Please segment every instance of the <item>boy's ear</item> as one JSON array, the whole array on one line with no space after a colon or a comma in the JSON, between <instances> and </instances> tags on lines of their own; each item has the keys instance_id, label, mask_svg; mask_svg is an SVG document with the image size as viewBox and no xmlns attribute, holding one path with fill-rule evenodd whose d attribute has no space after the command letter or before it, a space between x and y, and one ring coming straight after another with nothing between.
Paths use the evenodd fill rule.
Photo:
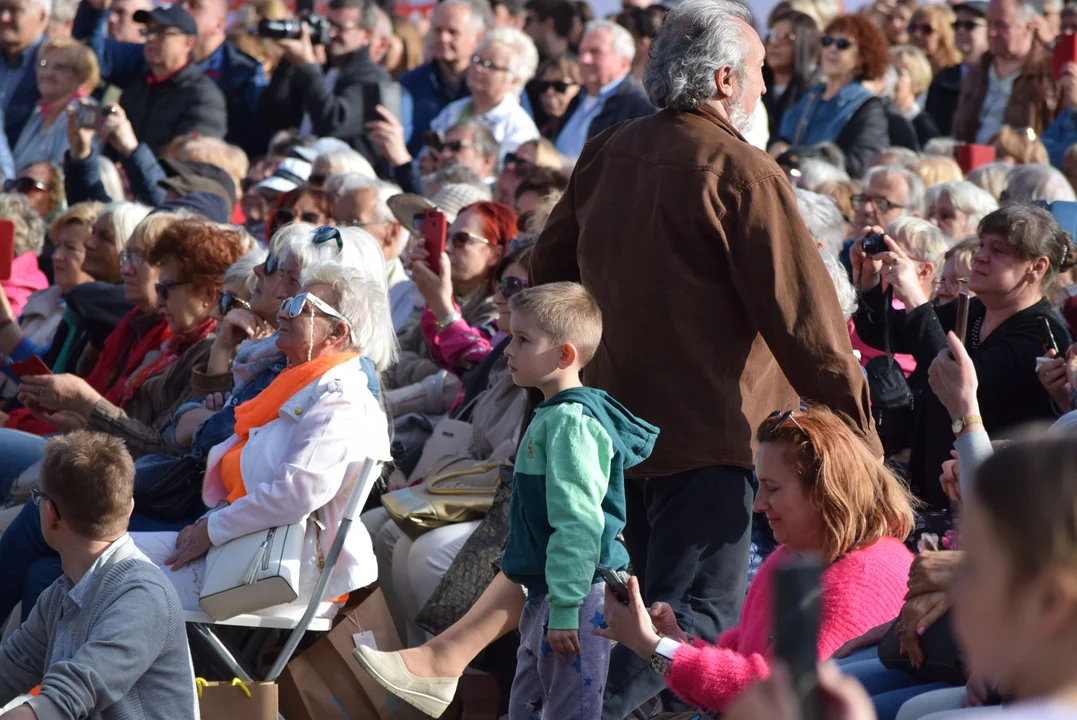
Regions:
<instances>
[{"instance_id":1,"label":"boy's ear","mask_svg":"<svg viewBox=\"0 0 1077 720\"><path fill-rule=\"evenodd\" d=\"M558 369L567 369L577 362L578 352L574 345L570 343L564 343L561 348L561 355L558 364Z\"/></svg>"}]
</instances>

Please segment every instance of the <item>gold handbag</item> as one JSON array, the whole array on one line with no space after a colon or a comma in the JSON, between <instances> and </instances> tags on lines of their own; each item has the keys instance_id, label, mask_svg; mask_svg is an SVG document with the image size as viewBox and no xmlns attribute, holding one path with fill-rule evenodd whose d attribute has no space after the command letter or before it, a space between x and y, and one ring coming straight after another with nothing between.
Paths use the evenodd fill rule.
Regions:
<instances>
[{"instance_id":1,"label":"gold handbag","mask_svg":"<svg viewBox=\"0 0 1077 720\"><path fill-rule=\"evenodd\" d=\"M484 517L491 507L499 481L499 469L502 463L484 463L465 457L446 457L434 464L421 484L387 493L381 497L382 503L392 519L410 536L415 537L432 529L455 523L471 521Z\"/></svg>"}]
</instances>

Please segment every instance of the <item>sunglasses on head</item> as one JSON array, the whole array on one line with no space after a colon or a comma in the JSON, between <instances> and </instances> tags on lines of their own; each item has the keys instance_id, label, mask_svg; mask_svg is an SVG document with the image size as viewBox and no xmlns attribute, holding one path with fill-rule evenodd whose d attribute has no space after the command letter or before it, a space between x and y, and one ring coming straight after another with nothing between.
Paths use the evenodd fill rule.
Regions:
<instances>
[{"instance_id":1,"label":"sunglasses on head","mask_svg":"<svg viewBox=\"0 0 1077 720\"><path fill-rule=\"evenodd\" d=\"M832 45L836 46L837 49L843 51L852 47L853 43L849 40L844 38L833 38L832 36L827 35L820 40L822 47L826 48Z\"/></svg>"},{"instance_id":2,"label":"sunglasses on head","mask_svg":"<svg viewBox=\"0 0 1077 720\"><path fill-rule=\"evenodd\" d=\"M223 292L219 295L218 302L218 308L219 312L222 317L226 315L232 310L238 307L249 310L251 309L250 303L236 296L232 293L227 292Z\"/></svg>"},{"instance_id":3,"label":"sunglasses on head","mask_svg":"<svg viewBox=\"0 0 1077 720\"><path fill-rule=\"evenodd\" d=\"M155 283L155 289L158 297L165 301L169 299L170 292L174 288L188 284L188 281L176 281L174 282L161 282Z\"/></svg>"},{"instance_id":4,"label":"sunglasses on head","mask_svg":"<svg viewBox=\"0 0 1077 720\"><path fill-rule=\"evenodd\" d=\"M303 311L308 302L311 304L312 308L316 308L328 316L349 324L347 319L342 316L339 312L327 303L311 293L305 292L283 300L280 307L280 312L290 319L298 317Z\"/></svg>"},{"instance_id":5,"label":"sunglasses on head","mask_svg":"<svg viewBox=\"0 0 1077 720\"><path fill-rule=\"evenodd\" d=\"M500 282L500 290L504 298L507 300L529 288L526 282L516 277L508 276L502 278Z\"/></svg>"},{"instance_id":6,"label":"sunglasses on head","mask_svg":"<svg viewBox=\"0 0 1077 720\"><path fill-rule=\"evenodd\" d=\"M807 436L807 434L795 417L796 412L791 410L786 412L776 411L767 417L767 422L773 422L772 431L780 428L785 422L790 421L795 425L799 431Z\"/></svg>"},{"instance_id":7,"label":"sunglasses on head","mask_svg":"<svg viewBox=\"0 0 1077 720\"><path fill-rule=\"evenodd\" d=\"M487 239L469 232L461 231L452 234L448 239L456 249L462 249L466 248L468 244L473 243L492 245L491 241Z\"/></svg>"},{"instance_id":8,"label":"sunglasses on head","mask_svg":"<svg viewBox=\"0 0 1077 720\"><path fill-rule=\"evenodd\" d=\"M560 95L565 93L577 84L564 81L535 81L534 86L538 94L542 94L551 89Z\"/></svg>"},{"instance_id":9,"label":"sunglasses on head","mask_svg":"<svg viewBox=\"0 0 1077 720\"><path fill-rule=\"evenodd\" d=\"M298 221L307 222L313 224L320 222L321 216L317 213L308 211L297 215L295 210L287 208L279 208L274 215L275 223L278 227Z\"/></svg>"},{"instance_id":10,"label":"sunglasses on head","mask_svg":"<svg viewBox=\"0 0 1077 720\"><path fill-rule=\"evenodd\" d=\"M313 234L312 241L315 246L319 246L327 242L335 241L339 252L343 252L343 241L340 231L336 227L328 226L321 226L316 229Z\"/></svg>"},{"instance_id":11,"label":"sunglasses on head","mask_svg":"<svg viewBox=\"0 0 1077 720\"><path fill-rule=\"evenodd\" d=\"M21 194L27 194L33 191L48 192L49 188L47 184L29 177L20 177L6 181L4 187L7 192L15 192Z\"/></svg>"}]
</instances>

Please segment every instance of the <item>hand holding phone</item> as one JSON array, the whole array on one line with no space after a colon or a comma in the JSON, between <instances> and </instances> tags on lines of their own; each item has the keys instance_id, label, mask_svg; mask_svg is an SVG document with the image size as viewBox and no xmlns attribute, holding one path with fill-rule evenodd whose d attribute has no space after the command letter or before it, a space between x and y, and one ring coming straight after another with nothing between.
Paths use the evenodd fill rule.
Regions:
<instances>
[{"instance_id":1,"label":"hand holding phone","mask_svg":"<svg viewBox=\"0 0 1077 720\"><path fill-rule=\"evenodd\" d=\"M960 292L956 302L958 303L957 312L957 317L954 332L960 342L965 345L966 341L969 306L969 294L966 292Z\"/></svg>"},{"instance_id":2,"label":"hand holding phone","mask_svg":"<svg viewBox=\"0 0 1077 720\"><path fill-rule=\"evenodd\" d=\"M51 371L41 358L35 355L30 357L23 361L12 363L7 367L13 374L21 380L23 377L30 376L52 375Z\"/></svg>"},{"instance_id":3,"label":"hand holding phone","mask_svg":"<svg viewBox=\"0 0 1077 720\"><path fill-rule=\"evenodd\" d=\"M11 278L12 272L15 249L15 226L12 220L4 219L0 219L0 280L7 280Z\"/></svg>"},{"instance_id":4,"label":"hand holding phone","mask_svg":"<svg viewBox=\"0 0 1077 720\"><path fill-rule=\"evenodd\" d=\"M622 570L613 570L602 568L598 568L599 574L621 604L628 606L629 602L628 582L629 574Z\"/></svg>"},{"instance_id":5,"label":"hand holding phone","mask_svg":"<svg viewBox=\"0 0 1077 720\"><path fill-rule=\"evenodd\" d=\"M445 214L436 209L429 209L421 217L421 227L424 243L424 248L428 254L427 261L428 266L436 275L440 276L441 257L445 250L447 229L447 220Z\"/></svg>"}]
</instances>

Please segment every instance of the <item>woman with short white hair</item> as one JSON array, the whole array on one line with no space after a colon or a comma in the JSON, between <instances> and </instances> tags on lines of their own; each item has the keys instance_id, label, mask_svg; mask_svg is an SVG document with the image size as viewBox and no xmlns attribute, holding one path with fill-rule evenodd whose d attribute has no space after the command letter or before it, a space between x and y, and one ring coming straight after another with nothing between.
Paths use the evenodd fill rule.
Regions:
<instances>
[{"instance_id":1,"label":"woman with short white hair","mask_svg":"<svg viewBox=\"0 0 1077 720\"><path fill-rule=\"evenodd\" d=\"M887 233L915 263L917 277L926 297L932 297L935 289L934 282L937 272L942 266L945 254L951 244L939 228L924 220L914 217L904 216L894 220L886 228Z\"/></svg>"},{"instance_id":2,"label":"woman with short white hair","mask_svg":"<svg viewBox=\"0 0 1077 720\"><path fill-rule=\"evenodd\" d=\"M489 127L500 146L499 161L523 143L541 137L537 126L520 104L519 98L524 86L535 73L538 62L538 52L532 40L523 31L513 28L498 28L485 35L473 55L465 78L472 96L449 104L431 121L431 129L443 133L465 117L475 119Z\"/></svg>"},{"instance_id":3,"label":"woman with short white hair","mask_svg":"<svg viewBox=\"0 0 1077 720\"><path fill-rule=\"evenodd\" d=\"M1001 202L1022 203L1067 201L1072 202L1077 201L1077 196L1066 177L1058 170L1046 164L1026 164L1014 167L1007 175L1007 185L1002 194Z\"/></svg>"},{"instance_id":4,"label":"woman with short white hair","mask_svg":"<svg viewBox=\"0 0 1077 720\"><path fill-rule=\"evenodd\" d=\"M1006 188L1010 171L1015 168L1011 165L1001 162L993 162L979 167L967 174L968 181L991 194L997 201L1002 202L1002 195Z\"/></svg>"},{"instance_id":5,"label":"woman with short white hair","mask_svg":"<svg viewBox=\"0 0 1077 720\"><path fill-rule=\"evenodd\" d=\"M934 197L928 200L928 220L952 239L959 240L971 235L976 235L980 219L998 209L998 204L989 192L967 181L950 181L932 188Z\"/></svg>"}]
</instances>

